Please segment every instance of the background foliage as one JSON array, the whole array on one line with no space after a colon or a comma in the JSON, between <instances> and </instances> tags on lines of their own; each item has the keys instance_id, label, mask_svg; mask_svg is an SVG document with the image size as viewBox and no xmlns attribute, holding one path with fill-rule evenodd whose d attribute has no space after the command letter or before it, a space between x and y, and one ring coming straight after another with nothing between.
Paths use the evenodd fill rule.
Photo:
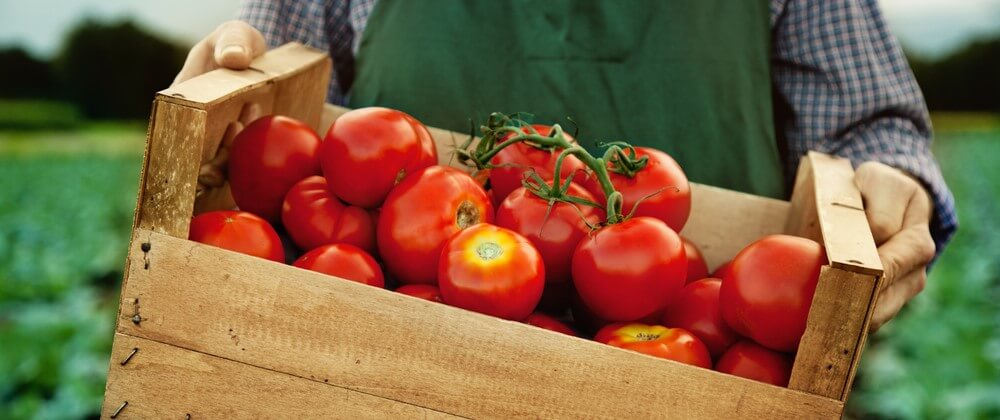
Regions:
<instances>
[{"instance_id":1,"label":"background foliage","mask_svg":"<svg viewBox=\"0 0 1000 420\"><path fill-rule=\"evenodd\" d=\"M183 48L174 46L127 22L107 23L87 21L71 32L62 50L51 62L34 58L17 47L0 51L0 418L85 418L97 415L102 399L121 275L134 206L144 131L153 92L168 85L183 61ZM995 74L1000 65L999 40L977 42L945 58L932 61L913 58L914 68L932 110L981 111L977 113L934 113L937 136L935 150L956 197L963 227L931 273L927 290L870 342L849 407L851 415L862 418L1000 418L1000 238L1000 164L1000 92Z\"/></svg>"}]
</instances>

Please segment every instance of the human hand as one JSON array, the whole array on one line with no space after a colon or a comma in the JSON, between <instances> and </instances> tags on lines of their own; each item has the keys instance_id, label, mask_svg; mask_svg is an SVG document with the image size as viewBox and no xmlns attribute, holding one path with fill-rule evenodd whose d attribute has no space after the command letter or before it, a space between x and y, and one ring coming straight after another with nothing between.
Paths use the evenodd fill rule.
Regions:
<instances>
[{"instance_id":1,"label":"human hand","mask_svg":"<svg viewBox=\"0 0 1000 420\"><path fill-rule=\"evenodd\" d=\"M237 70L246 69L253 59L266 51L267 47L263 36L259 31L243 21L233 20L221 24L218 28L192 47L181 70L176 77L173 83L175 85L196 76L221 67Z\"/></svg>"},{"instance_id":2,"label":"human hand","mask_svg":"<svg viewBox=\"0 0 1000 420\"><path fill-rule=\"evenodd\" d=\"M929 196L920 183L906 173L878 162L866 162L858 167L855 174L855 182L862 194L866 213L884 270L884 276L869 329L874 332L894 317L907 302L921 292L925 287L927 265L935 255L936 247L929 230L932 208Z\"/></svg>"},{"instance_id":3,"label":"human hand","mask_svg":"<svg viewBox=\"0 0 1000 420\"><path fill-rule=\"evenodd\" d=\"M229 124L214 156L208 161L203 163L199 170L194 213L199 214L208 210L231 209L235 207L226 175L230 149L235 138L246 126L261 116L261 110L259 105L252 103L248 103L243 106L238 120Z\"/></svg>"}]
</instances>

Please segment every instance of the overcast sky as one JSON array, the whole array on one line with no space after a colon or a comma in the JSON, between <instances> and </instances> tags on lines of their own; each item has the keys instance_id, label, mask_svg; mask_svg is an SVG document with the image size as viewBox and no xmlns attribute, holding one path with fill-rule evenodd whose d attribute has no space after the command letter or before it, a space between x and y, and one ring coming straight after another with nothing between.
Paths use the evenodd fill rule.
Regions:
<instances>
[{"instance_id":1,"label":"overcast sky","mask_svg":"<svg viewBox=\"0 0 1000 420\"><path fill-rule=\"evenodd\" d=\"M65 0L55 1L0 0L0 46L24 45L36 55L48 56L57 50L67 29L83 18L89 16L101 19L119 19L132 17L159 33L180 42L192 43L223 21L233 17L240 0ZM881 0L886 15L894 32L910 50L926 55L940 55L977 37L1000 34L1000 0Z\"/></svg>"}]
</instances>

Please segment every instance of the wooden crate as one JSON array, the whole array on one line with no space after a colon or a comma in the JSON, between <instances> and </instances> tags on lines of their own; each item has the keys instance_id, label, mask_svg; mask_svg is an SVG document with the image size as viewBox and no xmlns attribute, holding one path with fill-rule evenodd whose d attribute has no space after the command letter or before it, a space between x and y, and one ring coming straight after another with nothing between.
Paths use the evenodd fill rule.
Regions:
<instances>
[{"instance_id":1,"label":"wooden crate","mask_svg":"<svg viewBox=\"0 0 1000 420\"><path fill-rule=\"evenodd\" d=\"M322 133L343 109L323 104L331 65L326 54L293 43L265 54L246 71L217 70L157 94L150 123L132 239L128 255L102 416L122 418L453 417L607 417L808 418L841 416L864 343L882 271L848 161L813 153L803 159L790 203L694 184L692 217L682 233L699 245L713 268L762 235L788 232L824 242L830 263L823 268L788 388L778 387L652 357L355 283L188 241L199 163L211 157L228 123L235 120L243 104L253 101L269 112L301 118ZM449 149L464 136L432 128L442 161L448 163Z\"/></svg>"}]
</instances>

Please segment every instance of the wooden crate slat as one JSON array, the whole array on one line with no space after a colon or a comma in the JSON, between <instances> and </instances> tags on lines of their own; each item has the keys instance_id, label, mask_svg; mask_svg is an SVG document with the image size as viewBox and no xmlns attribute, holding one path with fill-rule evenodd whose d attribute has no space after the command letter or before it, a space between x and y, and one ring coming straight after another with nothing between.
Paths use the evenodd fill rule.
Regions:
<instances>
[{"instance_id":1,"label":"wooden crate slat","mask_svg":"<svg viewBox=\"0 0 1000 420\"><path fill-rule=\"evenodd\" d=\"M257 366L392 399L465 416L498 417L664 416L802 418L839 416L843 406L839 401L649 357L527 326L445 306L140 229L130 253L131 261L118 331ZM148 254L139 248L144 241L150 244Z\"/></svg>"},{"instance_id":2,"label":"wooden crate slat","mask_svg":"<svg viewBox=\"0 0 1000 420\"><path fill-rule=\"evenodd\" d=\"M242 419L265 418L332 418L355 419L410 418L444 419L457 417L436 411L285 374L133 336L116 333L101 418L108 418L122 407L116 419L172 418L183 419L188 415L193 419L216 418Z\"/></svg>"},{"instance_id":3,"label":"wooden crate slat","mask_svg":"<svg viewBox=\"0 0 1000 420\"><path fill-rule=\"evenodd\" d=\"M870 275L824 266L822 270L810 311L806 330L802 337L793 368L789 388L840 400L846 399L863 346L873 305L870 304L876 294L877 278Z\"/></svg>"}]
</instances>

